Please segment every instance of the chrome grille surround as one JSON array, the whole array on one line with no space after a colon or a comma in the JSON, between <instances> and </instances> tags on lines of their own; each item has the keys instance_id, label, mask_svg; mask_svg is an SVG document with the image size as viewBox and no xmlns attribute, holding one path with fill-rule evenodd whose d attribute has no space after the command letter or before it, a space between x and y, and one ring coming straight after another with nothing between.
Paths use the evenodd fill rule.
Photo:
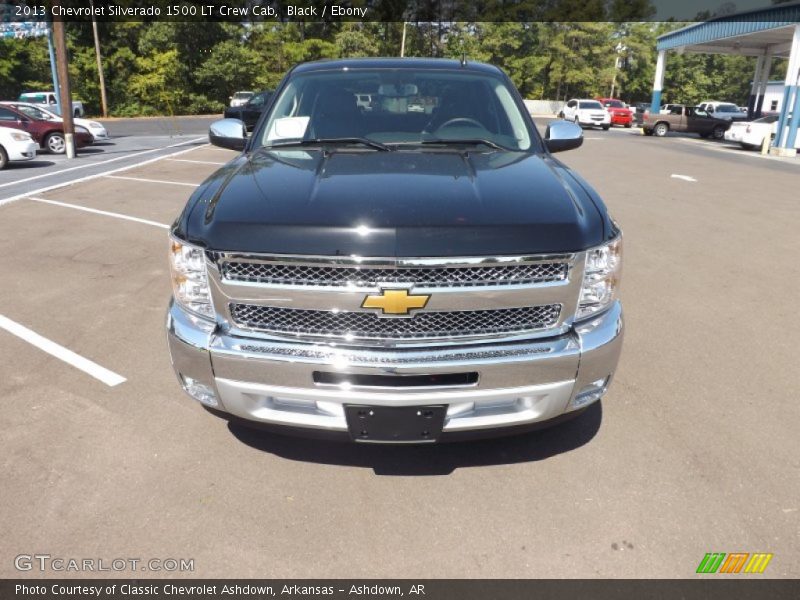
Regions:
<instances>
[{"instance_id":1,"label":"chrome grille surround","mask_svg":"<svg viewBox=\"0 0 800 600\"><path fill-rule=\"evenodd\" d=\"M243 328L278 334L299 334L309 336L334 337L347 340L370 339L429 339L508 334L546 329L556 324L562 308L561 304L490 310L440 312L418 312L411 318L379 318L375 313L308 310L232 303L229 308L231 316L236 324Z\"/></svg>"},{"instance_id":2,"label":"chrome grille surround","mask_svg":"<svg viewBox=\"0 0 800 600\"><path fill-rule=\"evenodd\" d=\"M476 257L434 257L416 258L255 254L209 251L205 254L208 277L219 333L241 339L304 342L344 347L413 348L525 341L566 334L572 325L583 278L585 253ZM453 272L473 276L472 268L490 276L473 284L460 281L442 288L437 281L379 282L349 281L347 285L327 285L344 279L324 279L319 283L267 283L235 280L225 276L223 271L232 263L268 265L273 273L279 273L278 266L292 266L292 273L299 273L298 267L310 267L325 275L337 269L371 270L387 273ZM389 316L361 306L365 298L392 289L402 289L430 296L427 306L408 315ZM562 279L537 282L499 281L498 276L507 267L530 273L563 273ZM297 317L342 315L337 321L316 320L310 325ZM267 321L276 315L282 318L278 326ZM537 318L532 310L548 309ZM355 337L358 334L378 337ZM558 266L540 268L544 264Z\"/></svg>"},{"instance_id":3,"label":"chrome grille surround","mask_svg":"<svg viewBox=\"0 0 800 600\"><path fill-rule=\"evenodd\" d=\"M277 262L257 262L245 259L220 259L218 263L221 276L226 280L274 285L288 285L346 287L373 287L383 284L412 284L430 287L456 287L502 285L520 285L564 281L567 277L569 266L566 262L547 262L512 264L498 264L490 263L485 265L424 267L420 266L388 266L384 267L299 264L289 264Z\"/></svg>"}]
</instances>

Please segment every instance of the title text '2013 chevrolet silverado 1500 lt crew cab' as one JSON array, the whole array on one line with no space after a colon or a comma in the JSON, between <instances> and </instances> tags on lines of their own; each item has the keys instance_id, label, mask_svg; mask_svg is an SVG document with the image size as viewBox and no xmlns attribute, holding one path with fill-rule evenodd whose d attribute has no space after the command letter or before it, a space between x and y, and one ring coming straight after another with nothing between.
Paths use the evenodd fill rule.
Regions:
<instances>
[{"instance_id":1,"label":"title text '2013 chevrolet silverado 1500 lt crew cab'","mask_svg":"<svg viewBox=\"0 0 800 600\"><path fill-rule=\"evenodd\" d=\"M551 154L581 145L580 127L563 121L551 124L542 140L511 81L496 67L472 62L405 58L326 61L298 65L285 76L248 140L242 122L226 118L210 126L212 144L244 151L199 186L172 227L170 256L174 295L166 318L172 365L185 392L218 414L287 432L345 437L362 442L414 443L514 433L578 413L605 394L617 366L623 331L619 291L622 234L593 188ZM356 100L365 93L373 99L368 112Z\"/></svg>"}]
</instances>

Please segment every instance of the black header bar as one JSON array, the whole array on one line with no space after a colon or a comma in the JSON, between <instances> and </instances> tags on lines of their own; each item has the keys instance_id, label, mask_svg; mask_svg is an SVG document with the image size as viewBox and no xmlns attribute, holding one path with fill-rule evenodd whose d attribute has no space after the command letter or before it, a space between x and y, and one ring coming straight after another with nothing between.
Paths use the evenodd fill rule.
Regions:
<instances>
[{"instance_id":1,"label":"black header bar","mask_svg":"<svg viewBox=\"0 0 800 600\"><path fill-rule=\"evenodd\" d=\"M330 1L280 0L95 0L91 6L87 0L0 0L0 20L40 21L57 19L67 22L111 21L170 21L185 22L220 21L236 23L248 23L291 21L316 22L454 22L575 22L682 21L705 20L714 16L723 16L734 10L748 11L781 7L768 0L739 0L735 3L712 0L694 0L690 2L670 0L353 0ZM766 21L786 17L755 12L741 15L742 20Z\"/></svg>"}]
</instances>

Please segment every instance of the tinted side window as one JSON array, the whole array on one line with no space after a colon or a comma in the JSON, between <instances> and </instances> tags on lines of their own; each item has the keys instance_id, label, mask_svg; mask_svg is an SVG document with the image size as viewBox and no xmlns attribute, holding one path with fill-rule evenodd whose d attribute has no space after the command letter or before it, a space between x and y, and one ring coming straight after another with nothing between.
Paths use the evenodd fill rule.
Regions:
<instances>
[{"instance_id":1,"label":"tinted side window","mask_svg":"<svg viewBox=\"0 0 800 600\"><path fill-rule=\"evenodd\" d=\"M251 98L248 104L254 107L262 107L269 98L271 94L266 93L264 94L259 94Z\"/></svg>"},{"instance_id":2,"label":"tinted side window","mask_svg":"<svg viewBox=\"0 0 800 600\"><path fill-rule=\"evenodd\" d=\"M0 107L0 121L17 121L18 117L15 113L5 108Z\"/></svg>"}]
</instances>

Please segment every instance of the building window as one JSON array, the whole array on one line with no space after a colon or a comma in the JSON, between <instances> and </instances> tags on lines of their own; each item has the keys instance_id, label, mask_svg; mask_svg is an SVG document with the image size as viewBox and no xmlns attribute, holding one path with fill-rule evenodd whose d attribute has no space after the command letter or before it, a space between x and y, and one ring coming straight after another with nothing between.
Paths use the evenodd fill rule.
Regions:
<instances>
[{"instance_id":1,"label":"building window","mask_svg":"<svg viewBox=\"0 0 800 600\"><path fill-rule=\"evenodd\" d=\"M777 111L778 109L778 100L772 100L771 103L770 107L771 106L770 110L773 111Z\"/></svg>"}]
</instances>

